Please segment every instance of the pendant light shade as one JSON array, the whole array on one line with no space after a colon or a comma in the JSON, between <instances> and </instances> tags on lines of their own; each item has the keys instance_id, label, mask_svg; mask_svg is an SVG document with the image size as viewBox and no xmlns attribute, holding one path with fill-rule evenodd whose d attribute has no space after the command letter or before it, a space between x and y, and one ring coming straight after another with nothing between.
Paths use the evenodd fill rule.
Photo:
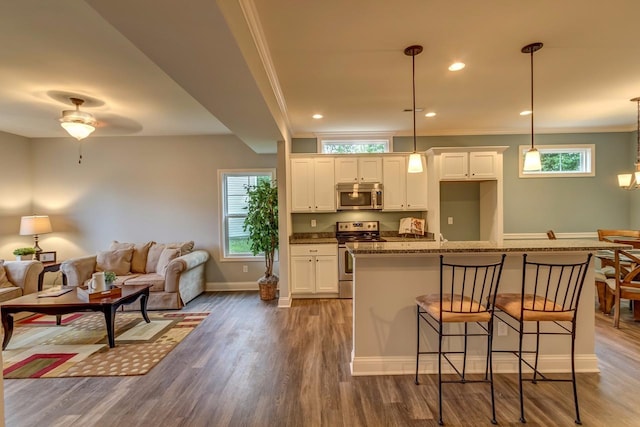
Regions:
<instances>
[{"instance_id":1,"label":"pendant light shade","mask_svg":"<svg viewBox=\"0 0 640 427\"><path fill-rule=\"evenodd\" d=\"M535 148L534 141L534 94L533 63L533 57L534 53L543 47L543 43L537 42L524 46L521 50L522 53L530 54L530 66L531 70L530 74L531 90L531 95L530 99L531 105L530 111L531 111L530 117L531 125L531 147L525 155L523 171L540 171L542 167L541 164L540 155L539 151Z\"/></svg>"},{"instance_id":2,"label":"pendant light shade","mask_svg":"<svg viewBox=\"0 0 640 427\"><path fill-rule=\"evenodd\" d=\"M637 170L633 173L618 174L617 178L619 187L628 190L634 190L640 188L640 97L635 97L629 101L636 102L637 106L637 134L636 161L635 165Z\"/></svg>"},{"instance_id":3,"label":"pendant light shade","mask_svg":"<svg viewBox=\"0 0 640 427\"><path fill-rule=\"evenodd\" d=\"M405 55L412 56L412 80L413 84L412 89L412 100L413 128L413 153L409 156L408 173L419 173L423 172L421 155L417 153L416 130L416 117L415 94L415 56L419 54L423 51L423 47L419 45L414 45L407 47L404 51Z\"/></svg>"},{"instance_id":4,"label":"pendant light shade","mask_svg":"<svg viewBox=\"0 0 640 427\"><path fill-rule=\"evenodd\" d=\"M76 106L76 110L64 110L60 119L61 125L70 135L78 140L81 140L85 138L95 131L96 121L92 114L80 111L79 106L83 104L84 100L77 98L70 98L71 102Z\"/></svg>"}]
</instances>

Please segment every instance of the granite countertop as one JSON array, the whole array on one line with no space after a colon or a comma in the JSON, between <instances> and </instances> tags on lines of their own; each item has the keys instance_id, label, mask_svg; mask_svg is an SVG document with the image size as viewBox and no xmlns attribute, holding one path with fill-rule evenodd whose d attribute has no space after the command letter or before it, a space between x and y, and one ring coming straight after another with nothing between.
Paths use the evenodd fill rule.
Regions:
<instances>
[{"instance_id":1,"label":"granite countertop","mask_svg":"<svg viewBox=\"0 0 640 427\"><path fill-rule=\"evenodd\" d=\"M606 249L612 250L617 249L630 249L631 245L627 245L587 239L569 239L549 240L540 239L536 240L507 240L499 243L487 241L467 241L447 242L425 241L412 241L362 242L350 242L345 245L350 253L354 255L417 254L462 253L503 252L545 252L554 251L558 252L577 251L596 251Z\"/></svg>"},{"instance_id":2,"label":"granite countertop","mask_svg":"<svg viewBox=\"0 0 640 427\"><path fill-rule=\"evenodd\" d=\"M295 233L289 237L289 244L337 244L337 240L334 233L330 232L326 232L324 233Z\"/></svg>"}]
</instances>

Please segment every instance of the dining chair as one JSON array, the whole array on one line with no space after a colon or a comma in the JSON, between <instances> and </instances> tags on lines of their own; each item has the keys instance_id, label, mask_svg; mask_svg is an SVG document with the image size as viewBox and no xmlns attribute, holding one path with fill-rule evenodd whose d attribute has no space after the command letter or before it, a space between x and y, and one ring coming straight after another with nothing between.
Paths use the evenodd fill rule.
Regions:
<instances>
[{"instance_id":1,"label":"dining chair","mask_svg":"<svg viewBox=\"0 0 640 427\"><path fill-rule=\"evenodd\" d=\"M549 381L572 382L576 415L575 422L581 424L578 401L575 368L575 356L576 316L582 290L592 254L588 254L584 262L567 264L532 262L527 259L527 254L523 254L523 260L521 292L498 294L495 299L496 317L518 332L519 338L518 351L507 351L518 356L518 371L520 406L520 421L525 424L523 381L530 381L534 384L538 381ZM550 378L541 373L538 366L539 359L540 339L544 335L563 335L571 338L571 379L561 378ZM525 335L535 335L535 350L523 350ZM528 366L533 372L531 378L523 379L523 364ZM533 364L523 357L526 354L534 354ZM526 325L535 324L534 330Z\"/></svg>"},{"instance_id":2,"label":"dining chair","mask_svg":"<svg viewBox=\"0 0 640 427\"><path fill-rule=\"evenodd\" d=\"M494 392L492 358L494 303L500 280L505 257L504 253L497 262L471 265L445 262L444 256L440 254L440 281L438 294L421 295L416 298L417 338L416 365L415 384L419 384L419 367L420 355L431 354L438 354L438 392L439 424L443 425L442 408L442 386L446 383L474 383L481 382L490 384L492 411L491 423L497 424ZM472 379L467 376L467 342L469 337L486 337L487 341L486 361L483 379ZM421 320L438 334L438 351L421 351L420 330ZM463 337L463 350L443 350L443 338ZM443 380L442 369L443 358L457 375L457 380ZM462 355L461 368L449 357L451 354ZM475 324L479 327L470 332L469 324ZM462 327L464 332L459 332Z\"/></svg>"},{"instance_id":3,"label":"dining chair","mask_svg":"<svg viewBox=\"0 0 640 427\"><path fill-rule=\"evenodd\" d=\"M556 236L553 230L548 230L547 233L546 233L549 240L556 240Z\"/></svg>"},{"instance_id":4,"label":"dining chair","mask_svg":"<svg viewBox=\"0 0 640 427\"><path fill-rule=\"evenodd\" d=\"M634 319L640 318L640 303L635 303L640 300L640 256L625 250L615 250L615 257L616 285L615 291L614 310L614 327L619 328L621 303L621 299L626 299L633 302ZM626 260L626 269L623 268L623 256Z\"/></svg>"}]
</instances>

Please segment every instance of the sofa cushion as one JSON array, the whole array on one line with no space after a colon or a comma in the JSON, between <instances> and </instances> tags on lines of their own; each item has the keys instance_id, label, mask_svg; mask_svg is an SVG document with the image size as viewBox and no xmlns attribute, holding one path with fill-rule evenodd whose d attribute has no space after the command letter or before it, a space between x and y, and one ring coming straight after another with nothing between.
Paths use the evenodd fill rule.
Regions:
<instances>
[{"instance_id":1,"label":"sofa cushion","mask_svg":"<svg viewBox=\"0 0 640 427\"><path fill-rule=\"evenodd\" d=\"M150 248L148 252L147 260L146 265L146 273L158 272L157 268L158 262L163 250L166 248L175 248L179 249L178 256L184 255L193 251L194 245L194 241L187 241L189 242L173 243L166 244L160 243L153 243Z\"/></svg>"},{"instance_id":2,"label":"sofa cushion","mask_svg":"<svg viewBox=\"0 0 640 427\"><path fill-rule=\"evenodd\" d=\"M133 249L133 252L131 262L131 273L146 273L146 266L148 254L150 247L155 243L152 241L143 244L139 244L119 242L114 240L108 250L128 249Z\"/></svg>"},{"instance_id":3,"label":"sofa cushion","mask_svg":"<svg viewBox=\"0 0 640 427\"><path fill-rule=\"evenodd\" d=\"M151 292L161 292L165 290L165 281L164 276L156 273L147 273L149 274L140 275L130 278L126 278L123 286L132 285L149 284L153 286L150 289Z\"/></svg>"},{"instance_id":4,"label":"sofa cushion","mask_svg":"<svg viewBox=\"0 0 640 427\"><path fill-rule=\"evenodd\" d=\"M127 274L129 275L118 276L117 275L115 280L112 284L116 286L122 286L126 280L137 277L141 274ZM91 279L91 277L90 277L83 282L83 286L88 287Z\"/></svg>"},{"instance_id":5,"label":"sofa cushion","mask_svg":"<svg viewBox=\"0 0 640 427\"><path fill-rule=\"evenodd\" d=\"M180 256L180 248L165 248L162 252L159 258L158 263L156 267L156 273L160 274L161 276L165 275L168 264L174 259Z\"/></svg>"},{"instance_id":6,"label":"sofa cushion","mask_svg":"<svg viewBox=\"0 0 640 427\"><path fill-rule=\"evenodd\" d=\"M21 297L23 294L23 290L19 287L12 286L10 287L6 287L0 288L0 301L7 301L16 298Z\"/></svg>"},{"instance_id":7,"label":"sofa cushion","mask_svg":"<svg viewBox=\"0 0 640 427\"><path fill-rule=\"evenodd\" d=\"M117 276L126 275L130 272L133 249L118 249L120 250L98 252L96 262L97 264L96 271L113 271Z\"/></svg>"},{"instance_id":8,"label":"sofa cushion","mask_svg":"<svg viewBox=\"0 0 640 427\"><path fill-rule=\"evenodd\" d=\"M4 266L4 260L0 260L0 288L7 288L14 287L14 286L8 279Z\"/></svg>"}]
</instances>

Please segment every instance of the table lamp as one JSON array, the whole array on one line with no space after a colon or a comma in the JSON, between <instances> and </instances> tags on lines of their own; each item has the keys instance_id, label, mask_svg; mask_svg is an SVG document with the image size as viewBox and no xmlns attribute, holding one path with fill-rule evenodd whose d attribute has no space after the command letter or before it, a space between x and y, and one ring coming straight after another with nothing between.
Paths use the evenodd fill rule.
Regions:
<instances>
[{"instance_id":1,"label":"table lamp","mask_svg":"<svg viewBox=\"0 0 640 427\"><path fill-rule=\"evenodd\" d=\"M38 235L52 232L52 228L50 220L47 215L35 215L31 216L25 216L21 217L20 231L20 235L34 235L34 248L36 251L36 258L38 258L39 252L43 252L42 251L38 244Z\"/></svg>"}]
</instances>

